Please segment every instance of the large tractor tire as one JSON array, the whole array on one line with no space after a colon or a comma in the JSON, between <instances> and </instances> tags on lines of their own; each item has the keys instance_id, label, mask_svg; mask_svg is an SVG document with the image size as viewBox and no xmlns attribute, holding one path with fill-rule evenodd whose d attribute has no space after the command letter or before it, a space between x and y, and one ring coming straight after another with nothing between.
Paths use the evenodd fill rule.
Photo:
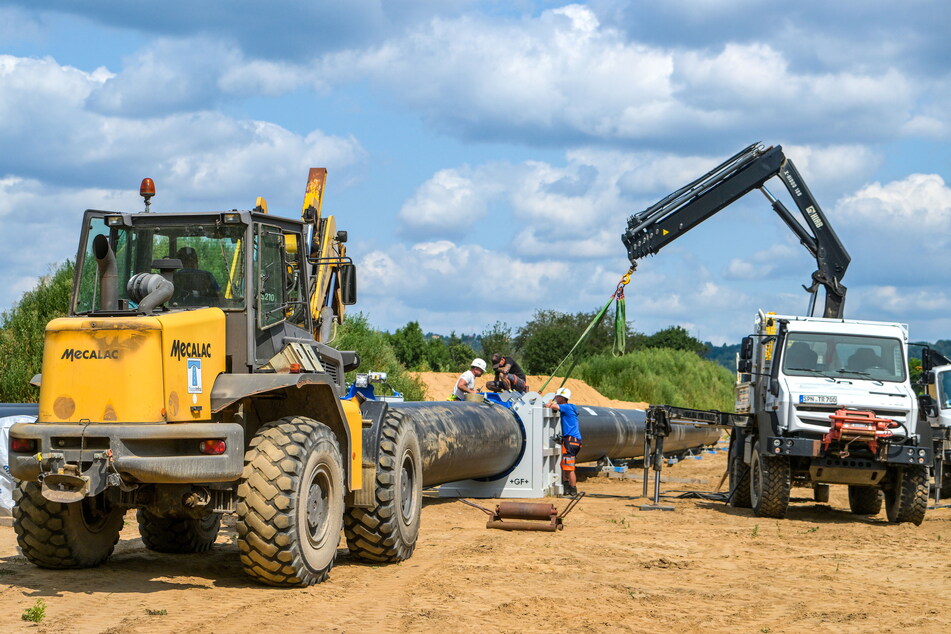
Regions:
<instances>
[{"instance_id":1,"label":"large tractor tire","mask_svg":"<svg viewBox=\"0 0 951 634\"><path fill-rule=\"evenodd\" d=\"M155 514L146 509L138 509L137 520L142 541L147 548L157 552L182 554L207 552L216 540L220 526L220 513L210 513L200 518L182 517L166 517Z\"/></svg>"},{"instance_id":2,"label":"large tractor tire","mask_svg":"<svg viewBox=\"0 0 951 634\"><path fill-rule=\"evenodd\" d=\"M859 515L876 515L880 513L883 505L883 494L880 488L872 487L849 485L848 490L849 505L852 513Z\"/></svg>"},{"instance_id":3,"label":"large tractor tire","mask_svg":"<svg viewBox=\"0 0 951 634\"><path fill-rule=\"evenodd\" d=\"M414 551L420 527L422 492L421 452L414 424L403 414L390 410L382 422L381 437L375 483L375 505L371 508L352 507L344 515L345 534L350 554L358 559L370 562L398 562L408 559Z\"/></svg>"},{"instance_id":4,"label":"large tractor tire","mask_svg":"<svg viewBox=\"0 0 951 634\"><path fill-rule=\"evenodd\" d=\"M889 522L896 523L909 522L919 526L924 519L927 508L930 475L928 466L909 465L894 468L891 485L885 489L885 499L886 515Z\"/></svg>"},{"instance_id":5,"label":"large tractor tire","mask_svg":"<svg viewBox=\"0 0 951 634\"><path fill-rule=\"evenodd\" d=\"M750 489L750 467L743 462L743 444L739 437L731 441L729 456L729 484L731 493L730 506L738 508L752 508Z\"/></svg>"},{"instance_id":6,"label":"large tractor tire","mask_svg":"<svg viewBox=\"0 0 951 634\"><path fill-rule=\"evenodd\" d=\"M69 504L48 501L42 496L40 483L34 482L20 482L14 493L15 506L13 510L14 524L18 545L28 560L40 567L55 569L86 568L98 566L110 556L118 539L123 523L124 509L111 505L104 494Z\"/></svg>"},{"instance_id":7,"label":"large tractor tire","mask_svg":"<svg viewBox=\"0 0 951 634\"><path fill-rule=\"evenodd\" d=\"M750 469L750 478L751 482L750 491L752 506L756 515L761 517L780 518L785 517L789 502L791 487L791 473L789 459L785 456L764 456L760 454L759 441L753 447Z\"/></svg>"},{"instance_id":8,"label":"large tractor tire","mask_svg":"<svg viewBox=\"0 0 951 634\"><path fill-rule=\"evenodd\" d=\"M341 453L333 432L324 424L304 417L286 417L262 427L251 441L238 490L237 519L236 525L240 558L246 573L257 581L273 586L308 586L325 580L334 563L341 533L344 504L344 483Z\"/></svg>"}]
</instances>

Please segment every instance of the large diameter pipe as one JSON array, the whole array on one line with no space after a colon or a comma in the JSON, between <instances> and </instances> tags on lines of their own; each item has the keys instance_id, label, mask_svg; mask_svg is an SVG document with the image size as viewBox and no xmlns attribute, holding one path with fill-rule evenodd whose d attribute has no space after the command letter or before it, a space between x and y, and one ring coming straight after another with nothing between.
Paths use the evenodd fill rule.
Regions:
<instances>
[{"instance_id":1,"label":"large diameter pipe","mask_svg":"<svg viewBox=\"0 0 951 634\"><path fill-rule=\"evenodd\" d=\"M579 426L582 437L582 446L576 458L577 462L586 462L595 461L605 457L612 459L643 457L646 413L641 410L606 408L602 407L577 406ZM713 428L701 428L673 423L670 435L664 441L664 454L675 453L715 443L719 439L720 430Z\"/></svg>"},{"instance_id":2,"label":"large diameter pipe","mask_svg":"<svg viewBox=\"0 0 951 634\"><path fill-rule=\"evenodd\" d=\"M390 402L389 407L404 414L415 423L422 456L423 486L431 486L466 479L498 476L510 470L520 458L524 449L524 435L521 424L512 411L502 406L468 402Z\"/></svg>"}]
</instances>

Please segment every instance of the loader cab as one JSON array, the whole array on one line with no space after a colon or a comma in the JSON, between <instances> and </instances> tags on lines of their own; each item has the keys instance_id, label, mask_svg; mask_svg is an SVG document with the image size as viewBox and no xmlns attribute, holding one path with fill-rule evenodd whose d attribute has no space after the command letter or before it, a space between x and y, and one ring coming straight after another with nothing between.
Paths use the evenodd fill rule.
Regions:
<instances>
[{"instance_id":1,"label":"loader cab","mask_svg":"<svg viewBox=\"0 0 951 634\"><path fill-rule=\"evenodd\" d=\"M301 222L257 212L237 211L214 213L141 213L131 214L89 210L85 213L77 261L71 309L72 316L139 316L141 297L133 291L129 282L138 274L155 274L171 282L174 288L170 298L155 309L155 314L216 308L225 313L228 372L254 372L274 357L291 340L313 340L308 288L309 272L304 251L305 227Z\"/></svg>"}]
</instances>

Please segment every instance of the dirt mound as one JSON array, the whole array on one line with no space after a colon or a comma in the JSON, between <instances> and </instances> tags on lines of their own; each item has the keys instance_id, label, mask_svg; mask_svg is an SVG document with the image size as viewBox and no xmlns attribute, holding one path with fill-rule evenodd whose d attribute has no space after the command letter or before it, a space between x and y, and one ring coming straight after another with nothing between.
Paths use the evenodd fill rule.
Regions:
<instances>
[{"instance_id":1,"label":"dirt mound","mask_svg":"<svg viewBox=\"0 0 951 634\"><path fill-rule=\"evenodd\" d=\"M629 402L610 399L604 396L583 381L576 379L569 379L565 385L572 391L572 402L581 405L587 405L601 407L612 407L622 409L645 409L648 404L641 402ZM435 372L416 372L411 374L419 378L423 383L426 389L426 399L431 401L446 400L452 392L459 377L459 373ZM539 390L548 378L547 376L529 375L527 379L529 388L534 391ZM562 378L554 378L546 388L546 392L554 392L561 383ZM492 380L493 374L486 374L479 378L476 384L479 389L483 388L487 380Z\"/></svg>"}]
</instances>

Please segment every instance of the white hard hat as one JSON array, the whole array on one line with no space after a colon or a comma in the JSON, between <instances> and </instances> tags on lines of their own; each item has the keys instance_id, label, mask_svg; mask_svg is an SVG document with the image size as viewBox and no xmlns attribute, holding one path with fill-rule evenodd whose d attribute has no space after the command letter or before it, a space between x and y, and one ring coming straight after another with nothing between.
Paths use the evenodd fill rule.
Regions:
<instances>
[{"instance_id":1,"label":"white hard hat","mask_svg":"<svg viewBox=\"0 0 951 634\"><path fill-rule=\"evenodd\" d=\"M480 369L484 372L486 371L487 365L484 360L480 358L475 358L470 365L470 367L476 367Z\"/></svg>"},{"instance_id":2,"label":"white hard hat","mask_svg":"<svg viewBox=\"0 0 951 634\"><path fill-rule=\"evenodd\" d=\"M570 400L572 395L570 389L565 387L561 387L556 391L555 395L564 397L566 400Z\"/></svg>"}]
</instances>

